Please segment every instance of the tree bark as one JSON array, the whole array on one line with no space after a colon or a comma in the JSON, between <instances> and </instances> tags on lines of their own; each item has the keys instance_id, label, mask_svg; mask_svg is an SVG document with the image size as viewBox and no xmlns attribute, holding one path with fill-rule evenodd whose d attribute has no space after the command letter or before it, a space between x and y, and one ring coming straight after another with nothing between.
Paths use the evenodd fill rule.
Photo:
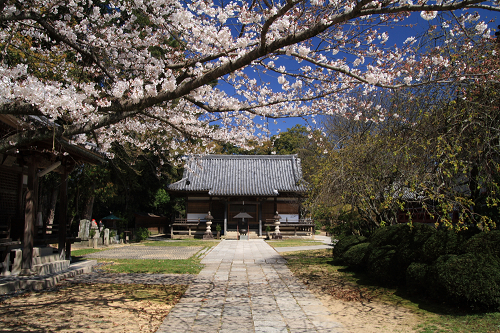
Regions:
<instances>
[{"instance_id":1,"label":"tree bark","mask_svg":"<svg viewBox=\"0 0 500 333\"><path fill-rule=\"evenodd\" d=\"M92 219L93 203L94 205L95 196L93 195L91 195L88 199L85 205L84 210L82 215L83 219L91 220ZM95 185L92 185L92 192L95 188Z\"/></svg>"}]
</instances>

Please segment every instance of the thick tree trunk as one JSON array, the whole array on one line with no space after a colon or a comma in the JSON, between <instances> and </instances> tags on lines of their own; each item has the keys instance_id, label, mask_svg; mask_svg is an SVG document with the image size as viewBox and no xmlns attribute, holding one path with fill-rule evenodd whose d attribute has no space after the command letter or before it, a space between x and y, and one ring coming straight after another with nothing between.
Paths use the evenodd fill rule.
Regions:
<instances>
[{"instance_id":1,"label":"thick tree trunk","mask_svg":"<svg viewBox=\"0 0 500 333\"><path fill-rule=\"evenodd\" d=\"M91 220L92 219L92 215L93 207L95 196L93 195L89 197L85 205L82 217L85 219ZM93 191L95 187L95 186L93 184L92 189Z\"/></svg>"}]
</instances>

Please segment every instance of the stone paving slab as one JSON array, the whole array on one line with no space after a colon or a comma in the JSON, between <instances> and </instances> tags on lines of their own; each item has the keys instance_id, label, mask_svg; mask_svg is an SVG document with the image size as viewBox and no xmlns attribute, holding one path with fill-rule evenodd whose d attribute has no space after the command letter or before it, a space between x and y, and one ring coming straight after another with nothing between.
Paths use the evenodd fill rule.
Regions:
<instances>
[{"instance_id":1,"label":"stone paving slab","mask_svg":"<svg viewBox=\"0 0 500 333\"><path fill-rule=\"evenodd\" d=\"M295 278L285 264L286 262L275 250L262 240L237 241L225 240L215 247L202 261L205 267L191 284L185 294L168 315L156 333L195 332L237 333L294 332L344 332L343 326L332 319L331 314L313 294L308 291L305 285Z\"/></svg>"},{"instance_id":2,"label":"stone paving slab","mask_svg":"<svg viewBox=\"0 0 500 333\"><path fill-rule=\"evenodd\" d=\"M168 259L172 260L181 259L188 259L204 248L200 246L175 247L161 246L123 246L125 247L114 248L86 255L85 256L86 258L101 259L145 259L164 260Z\"/></svg>"}]
</instances>

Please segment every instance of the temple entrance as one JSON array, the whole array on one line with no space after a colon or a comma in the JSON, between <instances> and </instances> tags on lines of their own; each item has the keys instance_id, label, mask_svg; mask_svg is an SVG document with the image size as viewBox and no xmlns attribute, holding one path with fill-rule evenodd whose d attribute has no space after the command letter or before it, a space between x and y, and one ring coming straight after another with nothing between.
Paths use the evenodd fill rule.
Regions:
<instances>
[{"instance_id":1,"label":"temple entrance","mask_svg":"<svg viewBox=\"0 0 500 333\"><path fill-rule=\"evenodd\" d=\"M242 203L230 203L228 209L228 218L227 231L236 231L239 229L248 229L249 232L255 232L257 235L259 232L258 207L259 206L255 203L240 202ZM242 212L245 212L253 218L246 218L243 223L241 219L233 217Z\"/></svg>"}]
</instances>

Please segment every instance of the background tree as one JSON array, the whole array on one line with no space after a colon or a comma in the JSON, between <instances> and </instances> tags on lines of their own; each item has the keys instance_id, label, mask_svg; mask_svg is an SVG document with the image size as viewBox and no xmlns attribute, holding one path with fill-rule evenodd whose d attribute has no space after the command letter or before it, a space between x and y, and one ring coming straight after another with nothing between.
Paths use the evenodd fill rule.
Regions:
<instances>
[{"instance_id":1,"label":"background tree","mask_svg":"<svg viewBox=\"0 0 500 333\"><path fill-rule=\"evenodd\" d=\"M415 205L424 209L441 224L460 229L476 226L486 230L496 227L498 219L500 155L499 142L499 88L498 79L482 84L464 81L461 85L429 86L416 90L372 96L359 101L373 105L373 113L364 119L358 117L354 110L352 119L336 117L329 119L326 123L330 151L314 181L313 205L321 212L325 207L334 207L329 212L332 217L350 222L347 232L353 232L353 224L358 232L366 232L383 224L395 224L397 212ZM498 69L498 58L495 52L486 55L480 65ZM390 111L390 117L382 122L377 119L380 106Z\"/></svg>"}]
</instances>

